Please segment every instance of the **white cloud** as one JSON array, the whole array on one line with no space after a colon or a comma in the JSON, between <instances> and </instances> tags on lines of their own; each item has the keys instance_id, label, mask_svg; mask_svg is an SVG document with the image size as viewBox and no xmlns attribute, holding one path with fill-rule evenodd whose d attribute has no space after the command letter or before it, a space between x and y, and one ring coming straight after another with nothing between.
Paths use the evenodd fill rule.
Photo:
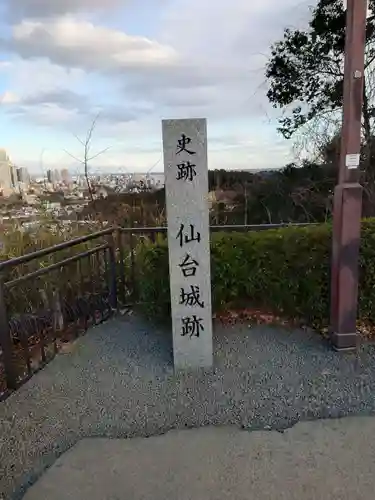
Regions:
<instances>
[{"instance_id":1,"label":"white cloud","mask_svg":"<svg viewBox=\"0 0 375 500\"><path fill-rule=\"evenodd\" d=\"M66 68L42 59L34 61L24 60L18 57L15 57L8 61L4 62L3 70L2 72L6 79L9 88L16 93L21 95L47 92L59 88L64 88L73 90L85 80L85 72L79 69L74 69Z\"/></svg>"},{"instance_id":2,"label":"white cloud","mask_svg":"<svg viewBox=\"0 0 375 500\"><path fill-rule=\"evenodd\" d=\"M109 9L126 3L124 0L2 0L4 3L3 7L7 15L10 19L35 18L44 18L83 11L88 11Z\"/></svg>"},{"instance_id":3,"label":"white cloud","mask_svg":"<svg viewBox=\"0 0 375 500\"><path fill-rule=\"evenodd\" d=\"M133 107L122 105L102 105L96 102L92 102L86 95L80 94L67 89L56 88L52 90L30 93L21 96L11 91L6 91L0 98L0 103L5 113L12 117L37 123L41 125L53 125L64 129L69 123L74 126L87 127L89 123L93 120L94 116L99 116L101 123L112 126L118 126L138 119L140 116L149 114L150 110L147 106L134 105Z\"/></svg>"},{"instance_id":4,"label":"white cloud","mask_svg":"<svg viewBox=\"0 0 375 500\"><path fill-rule=\"evenodd\" d=\"M66 125L75 121L78 116L77 110L75 109L64 107L55 103L42 103L44 104L37 107L33 106L21 106L13 110L13 113L22 117L27 113L29 119L41 125L46 125L50 126L53 125L57 126Z\"/></svg>"},{"instance_id":5,"label":"white cloud","mask_svg":"<svg viewBox=\"0 0 375 500\"><path fill-rule=\"evenodd\" d=\"M8 88L0 97L0 103L2 110L7 116L31 123L35 122L41 125L51 125L55 127L66 128L68 122L77 127L86 127L96 114L100 113L100 120L108 125L117 125L138 119L150 113L154 109L150 103L138 101L130 103L124 103L110 102L98 92L93 95L92 87L96 80L89 77L83 70L65 68L41 59L33 61L16 58L4 65L3 71L8 83ZM87 89L91 89L88 93Z\"/></svg>"},{"instance_id":6,"label":"white cloud","mask_svg":"<svg viewBox=\"0 0 375 500\"><path fill-rule=\"evenodd\" d=\"M80 68L86 71L96 71L101 72L131 70L146 68L168 67L177 63L177 55L174 49L170 47L140 36L130 36L123 32L109 29L101 26L96 26L89 22L81 21L68 17L50 20L40 21L25 20L13 27L11 40L4 45L26 59L39 58L46 58L56 64L66 67Z\"/></svg>"},{"instance_id":7,"label":"white cloud","mask_svg":"<svg viewBox=\"0 0 375 500\"><path fill-rule=\"evenodd\" d=\"M19 103L20 99L20 97L16 94L15 93L10 91L5 91L0 97L0 103L3 105L11 105Z\"/></svg>"},{"instance_id":8,"label":"white cloud","mask_svg":"<svg viewBox=\"0 0 375 500\"><path fill-rule=\"evenodd\" d=\"M68 121L77 119L87 99L87 95L81 95L74 90L84 77L84 73L80 70L71 70L52 64L47 61L40 60L36 62L24 61L18 58L7 62L3 72L6 78L8 88L3 94L1 101L2 112L12 119L47 125L64 126Z\"/></svg>"}]
</instances>

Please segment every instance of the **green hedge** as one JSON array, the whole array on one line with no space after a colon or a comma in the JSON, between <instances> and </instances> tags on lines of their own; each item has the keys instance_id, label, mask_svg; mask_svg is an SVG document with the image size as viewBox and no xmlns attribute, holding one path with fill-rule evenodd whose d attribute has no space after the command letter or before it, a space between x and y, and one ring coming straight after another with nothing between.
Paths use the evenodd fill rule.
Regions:
<instances>
[{"instance_id":1,"label":"green hedge","mask_svg":"<svg viewBox=\"0 0 375 500\"><path fill-rule=\"evenodd\" d=\"M292 318L301 320L310 325L318 328L327 327L329 320L331 225L326 224L310 227L291 227L260 232L238 233L219 233L211 236L211 255L213 306L215 311L246 304L258 307ZM137 276L139 299L145 304L146 312L152 316L165 317L170 313L168 250L166 241L154 244L148 243L137 251ZM375 323L375 219L363 221L361 242L359 315L361 320L371 323Z\"/></svg>"}]
</instances>

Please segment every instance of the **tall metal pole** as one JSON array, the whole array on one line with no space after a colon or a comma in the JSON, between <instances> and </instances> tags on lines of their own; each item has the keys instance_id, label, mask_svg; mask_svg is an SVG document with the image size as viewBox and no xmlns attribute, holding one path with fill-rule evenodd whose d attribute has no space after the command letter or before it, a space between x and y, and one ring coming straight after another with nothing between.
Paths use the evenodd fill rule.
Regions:
<instances>
[{"instance_id":1,"label":"tall metal pole","mask_svg":"<svg viewBox=\"0 0 375 500\"><path fill-rule=\"evenodd\" d=\"M367 9L367 0L347 0L347 14L345 55L343 116L339 174L338 184L335 189L334 198L333 229L331 280L331 337L333 345L337 350L352 349L357 345L356 323L357 317L358 287L358 269L362 207L362 187L359 183L359 170L361 143L363 94L364 84L364 63L365 41Z\"/></svg>"}]
</instances>

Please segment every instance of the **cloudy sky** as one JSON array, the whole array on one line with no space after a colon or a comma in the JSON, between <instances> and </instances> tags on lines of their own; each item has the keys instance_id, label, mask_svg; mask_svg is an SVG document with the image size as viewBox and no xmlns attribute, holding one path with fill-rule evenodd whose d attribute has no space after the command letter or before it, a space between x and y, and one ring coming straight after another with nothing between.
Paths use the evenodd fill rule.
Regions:
<instances>
[{"instance_id":1,"label":"cloudy sky","mask_svg":"<svg viewBox=\"0 0 375 500\"><path fill-rule=\"evenodd\" d=\"M280 38L285 27L304 26L312 0L0 0L1 37L0 44L1 146L7 149L14 163L37 169L42 155L45 166L68 167L74 170L77 166L64 150L78 157L82 157L82 147L75 136L84 137L94 117L99 114L93 142L93 153L109 146L108 151L97 159L92 168L114 170L124 167L131 171L146 171L159 161L154 170L161 170L161 118L207 117L209 133L209 168L259 168L281 166L290 159L291 144L281 140L276 133L276 116L265 97L264 67L271 43Z\"/></svg>"}]
</instances>

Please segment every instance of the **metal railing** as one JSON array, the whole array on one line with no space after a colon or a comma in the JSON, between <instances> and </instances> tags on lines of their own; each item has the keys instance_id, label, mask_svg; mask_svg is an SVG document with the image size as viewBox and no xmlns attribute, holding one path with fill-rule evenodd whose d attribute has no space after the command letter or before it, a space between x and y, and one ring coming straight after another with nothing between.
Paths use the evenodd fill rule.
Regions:
<instances>
[{"instance_id":1,"label":"metal railing","mask_svg":"<svg viewBox=\"0 0 375 500\"><path fill-rule=\"evenodd\" d=\"M58 351L62 344L86 331L89 326L107 319L117 307L116 248L113 228L72 240L0 263L0 398L6 396L29 378L36 371L45 365Z\"/></svg>"},{"instance_id":2,"label":"metal railing","mask_svg":"<svg viewBox=\"0 0 375 500\"><path fill-rule=\"evenodd\" d=\"M120 307L130 307L137 304L136 261L136 248L146 240L156 241L157 235L162 235L166 238L167 227L131 228L114 227L84 236L47 248L2 262L0 262L0 399L4 398L28 379L54 357L63 344L83 334L90 326L106 320ZM288 226L291 224L212 226L211 232L236 232L259 231ZM294 226L305 226L310 224L292 224Z\"/></svg>"}]
</instances>

